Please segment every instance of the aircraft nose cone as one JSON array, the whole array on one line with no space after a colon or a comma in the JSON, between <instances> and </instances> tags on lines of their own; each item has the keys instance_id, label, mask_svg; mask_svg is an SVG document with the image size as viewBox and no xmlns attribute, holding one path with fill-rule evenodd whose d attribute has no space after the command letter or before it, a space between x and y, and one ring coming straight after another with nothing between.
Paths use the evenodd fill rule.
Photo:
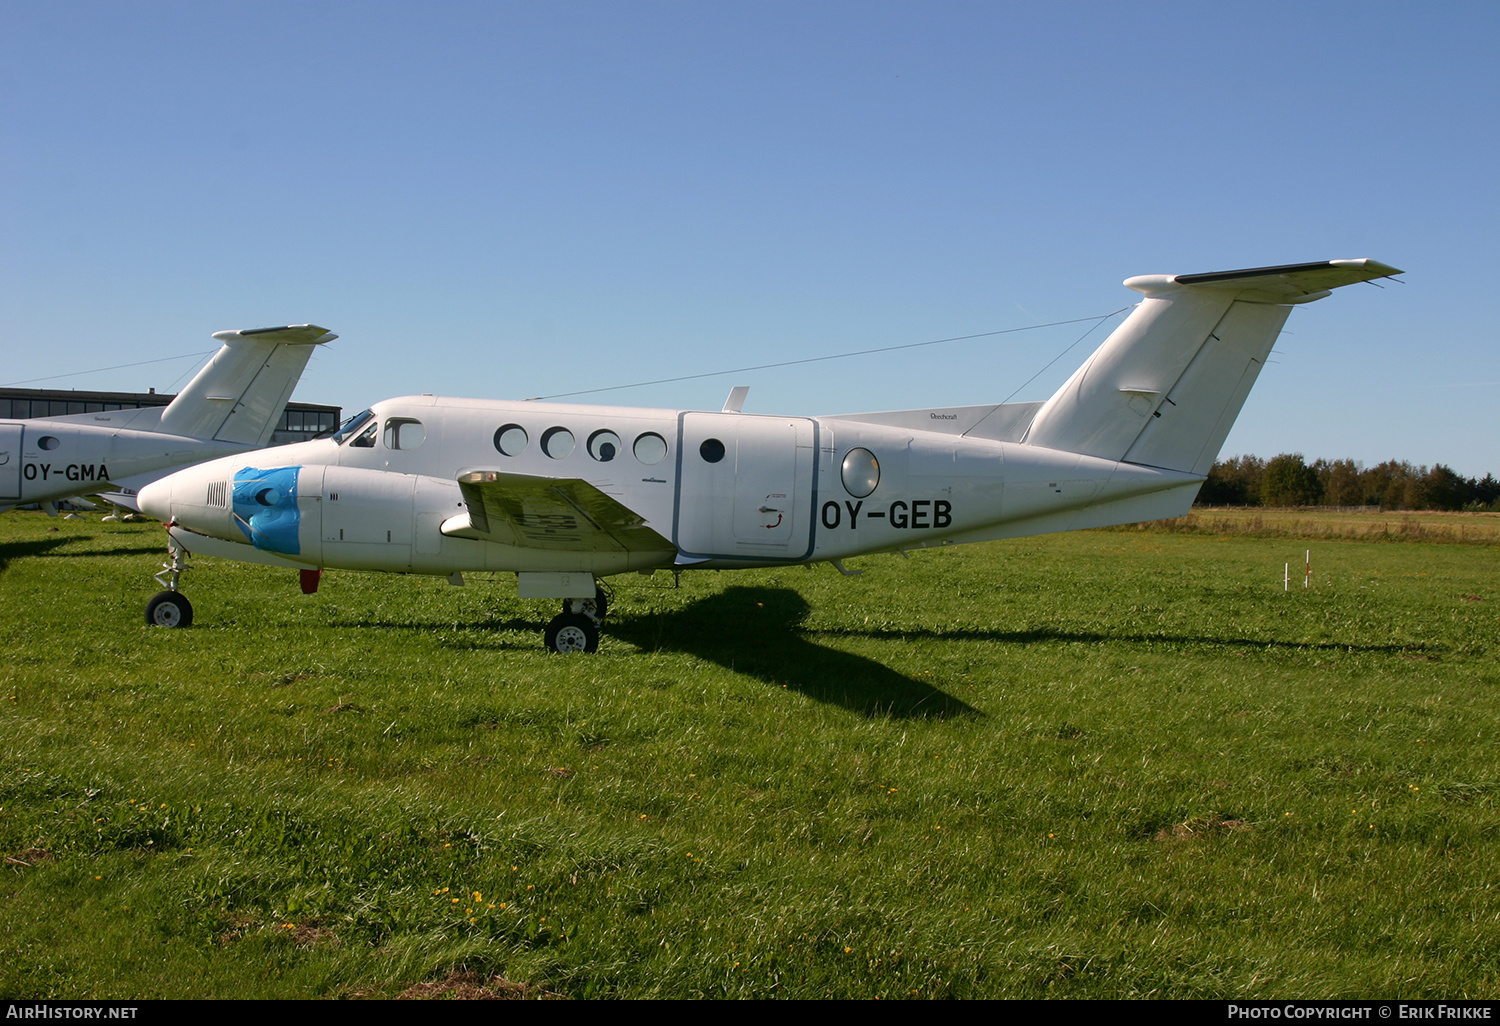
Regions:
<instances>
[{"instance_id":1,"label":"aircraft nose cone","mask_svg":"<svg viewBox=\"0 0 1500 1026\"><path fill-rule=\"evenodd\" d=\"M141 511L152 518L165 522L171 519L171 475L146 485L137 492L137 502Z\"/></svg>"}]
</instances>

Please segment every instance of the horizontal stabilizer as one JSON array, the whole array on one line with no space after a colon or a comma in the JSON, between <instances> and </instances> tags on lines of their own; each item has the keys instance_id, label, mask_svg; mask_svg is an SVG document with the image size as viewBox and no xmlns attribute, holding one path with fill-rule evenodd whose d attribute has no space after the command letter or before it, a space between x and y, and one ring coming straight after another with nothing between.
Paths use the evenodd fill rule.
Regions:
<instances>
[{"instance_id":1,"label":"horizontal stabilizer","mask_svg":"<svg viewBox=\"0 0 1500 1026\"><path fill-rule=\"evenodd\" d=\"M1238 292L1250 291L1281 297L1281 301L1294 301L1299 297L1327 291L1343 286L1404 273L1400 270L1376 261L1360 258L1219 272L1173 276L1177 285L1192 285L1232 289Z\"/></svg>"},{"instance_id":2,"label":"horizontal stabilizer","mask_svg":"<svg viewBox=\"0 0 1500 1026\"><path fill-rule=\"evenodd\" d=\"M251 329L230 330L215 332L211 337L226 343L238 339L251 339L285 345L313 345L320 344L337 339L337 335L316 325L304 324L297 325Z\"/></svg>"}]
</instances>

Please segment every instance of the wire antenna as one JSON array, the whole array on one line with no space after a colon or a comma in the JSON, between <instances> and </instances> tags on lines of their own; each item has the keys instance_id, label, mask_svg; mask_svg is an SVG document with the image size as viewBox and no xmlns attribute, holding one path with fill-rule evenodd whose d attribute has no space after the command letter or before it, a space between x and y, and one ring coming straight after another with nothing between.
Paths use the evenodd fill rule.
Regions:
<instances>
[{"instance_id":1,"label":"wire antenna","mask_svg":"<svg viewBox=\"0 0 1500 1026\"><path fill-rule=\"evenodd\" d=\"M212 354L218 350L206 350L187 354L95 369L69 372L62 374L40 377L7 383L0 387L11 387L38 382L104 372L184 359L191 357L198 358Z\"/></svg>"},{"instance_id":2,"label":"wire antenna","mask_svg":"<svg viewBox=\"0 0 1500 1026\"><path fill-rule=\"evenodd\" d=\"M532 397L526 401L542 401L640 387L758 371L897 351L1060 326L1091 321L1097 321L1085 334L1068 347L1070 349L1105 321L1132 307L1128 306L1106 315L1071 319L1034 325L844 353L687 375Z\"/></svg>"}]
</instances>

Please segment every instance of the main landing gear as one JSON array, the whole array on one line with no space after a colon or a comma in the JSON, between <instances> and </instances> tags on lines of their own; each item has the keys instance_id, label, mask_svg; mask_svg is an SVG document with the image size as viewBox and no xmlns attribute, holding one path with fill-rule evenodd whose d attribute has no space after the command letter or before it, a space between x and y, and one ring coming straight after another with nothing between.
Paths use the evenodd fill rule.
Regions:
<instances>
[{"instance_id":1,"label":"main landing gear","mask_svg":"<svg viewBox=\"0 0 1500 1026\"><path fill-rule=\"evenodd\" d=\"M163 569L154 575L156 581L165 589L151 598L145 609L145 621L147 625L174 628L187 628L192 624L193 609L187 598L178 591L181 574L190 568L187 562L187 552L171 534L168 524L168 545L171 561L162 565Z\"/></svg>"},{"instance_id":2,"label":"main landing gear","mask_svg":"<svg viewBox=\"0 0 1500 1026\"><path fill-rule=\"evenodd\" d=\"M593 598L563 600L563 611L550 622L544 632L546 645L550 651L560 653L593 653L597 651L600 637L600 625L607 611L608 603L607 597L602 587L596 585L596 590Z\"/></svg>"}]
</instances>

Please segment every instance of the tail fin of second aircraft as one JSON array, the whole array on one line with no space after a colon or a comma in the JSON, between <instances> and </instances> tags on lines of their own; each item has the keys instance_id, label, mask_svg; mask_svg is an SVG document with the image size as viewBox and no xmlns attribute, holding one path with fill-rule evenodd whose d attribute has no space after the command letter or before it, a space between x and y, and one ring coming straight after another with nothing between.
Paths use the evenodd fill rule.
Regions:
<instances>
[{"instance_id":1,"label":"tail fin of second aircraft","mask_svg":"<svg viewBox=\"0 0 1500 1026\"><path fill-rule=\"evenodd\" d=\"M315 345L333 340L338 336L316 324L217 332L213 336L225 345L163 411L157 430L161 432L259 447L267 444Z\"/></svg>"},{"instance_id":2,"label":"tail fin of second aircraft","mask_svg":"<svg viewBox=\"0 0 1500 1026\"><path fill-rule=\"evenodd\" d=\"M1153 275L1130 278L1124 283L1147 297L1088 360L1037 413L1024 439L1028 444L1206 476L1293 306L1322 298L1333 288L1403 272L1371 260L1357 259L1188 275Z\"/></svg>"}]
</instances>

